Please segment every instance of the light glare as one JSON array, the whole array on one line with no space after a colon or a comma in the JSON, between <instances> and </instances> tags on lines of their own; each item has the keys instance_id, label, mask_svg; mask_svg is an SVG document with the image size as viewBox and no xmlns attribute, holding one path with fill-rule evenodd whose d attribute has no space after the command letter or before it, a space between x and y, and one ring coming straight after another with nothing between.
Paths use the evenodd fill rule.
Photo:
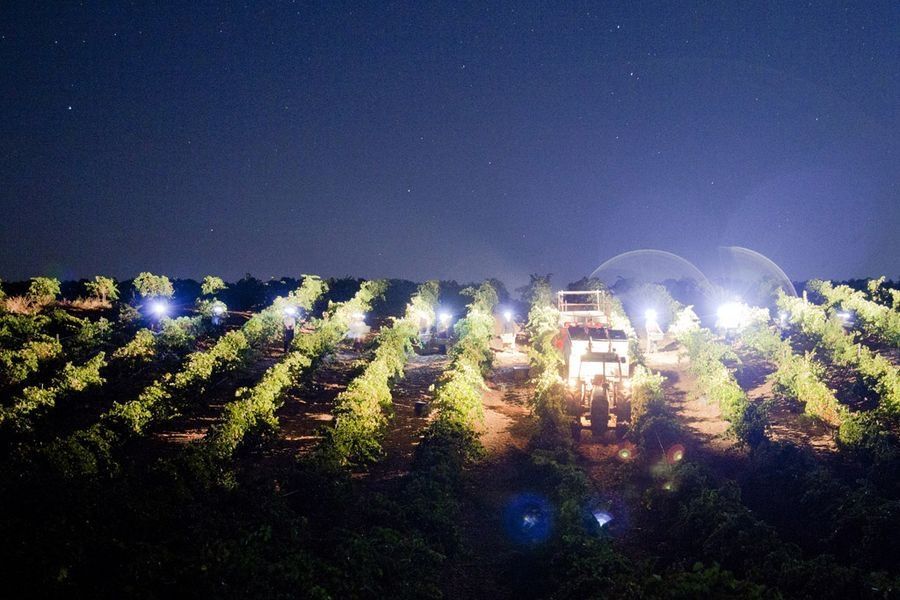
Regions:
<instances>
[{"instance_id":1,"label":"light glare","mask_svg":"<svg viewBox=\"0 0 900 600\"><path fill-rule=\"evenodd\" d=\"M737 302L729 302L719 306L717 313L717 324L720 328L727 329L738 329L743 321L744 314L744 310L741 304Z\"/></svg>"},{"instance_id":2,"label":"light glare","mask_svg":"<svg viewBox=\"0 0 900 600\"><path fill-rule=\"evenodd\" d=\"M163 301L159 300L153 302L150 307L151 312L157 317L162 317L168 314L169 308L167 303Z\"/></svg>"}]
</instances>

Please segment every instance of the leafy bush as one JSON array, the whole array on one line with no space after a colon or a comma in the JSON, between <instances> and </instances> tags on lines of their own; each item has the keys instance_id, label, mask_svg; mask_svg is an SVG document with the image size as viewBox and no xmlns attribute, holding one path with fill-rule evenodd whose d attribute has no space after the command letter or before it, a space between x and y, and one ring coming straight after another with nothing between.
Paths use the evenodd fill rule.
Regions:
<instances>
[{"instance_id":1,"label":"leafy bush","mask_svg":"<svg viewBox=\"0 0 900 600\"><path fill-rule=\"evenodd\" d=\"M889 307L867 299L863 292L854 290L848 286L844 285L834 286L828 281L814 280L807 284L808 289L822 296L825 300L828 307L839 307L844 310L851 311L861 323L863 328L866 333L882 340L891 346L900 347L900 312Z\"/></svg>"},{"instance_id":2,"label":"leafy bush","mask_svg":"<svg viewBox=\"0 0 900 600\"><path fill-rule=\"evenodd\" d=\"M142 272L134 279L133 284L139 295L143 298L171 298L174 294L174 288L169 278L163 275L154 275L148 272Z\"/></svg>"},{"instance_id":3,"label":"leafy bush","mask_svg":"<svg viewBox=\"0 0 900 600\"><path fill-rule=\"evenodd\" d=\"M99 371L106 365L104 353L101 352L83 364L76 366L69 361L47 387L39 386L31 386L24 388L19 396L12 399L12 406L5 406L0 409L0 424L11 425L18 429L29 429L34 415L40 409L46 409L52 407L61 398L67 394L81 392L89 387L102 384L104 380Z\"/></svg>"},{"instance_id":4,"label":"leafy bush","mask_svg":"<svg viewBox=\"0 0 900 600\"><path fill-rule=\"evenodd\" d=\"M111 300L116 300L120 297L115 280L109 277L101 276L94 276L94 280L90 281L85 284L87 290L90 295L105 304Z\"/></svg>"},{"instance_id":5,"label":"leafy bush","mask_svg":"<svg viewBox=\"0 0 900 600\"><path fill-rule=\"evenodd\" d=\"M19 348L15 350L0 349L0 384L7 386L22 384L31 375L37 372L42 365L60 356L63 349L59 341L51 337L42 335L38 339L27 341Z\"/></svg>"},{"instance_id":6,"label":"leafy bush","mask_svg":"<svg viewBox=\"0 0 900 600\"><path fill-rule=\"evenodd\" d=\"M208 275L203 280L201 283L201 294L205 296L210 296L219 291L226 289L227 286L222 278Z\"/></svg>"},{"instance_id":7,"label":"leafy bush","mask_svg":"<svg viewBox=\"0 0 900 600\"><path fill-rule=\"evenodd\" d=\"M29 287L27 297L29 301L38 306L44 306L54 301L60 295L60 283L57 279L44 277L36 277L31 279L31 283Z\"/></svg>"},{"instance_id":8,"label":"leafy bush","mask_svg":"<svg viewBox=\"0 0 900 600\"><path fill-rule=\"evenodd\" d=\"M657 405L665 402L663 386L665 379L661 374L654 373L645 367L639 365L634 370L631 380L631 387L632 423L639 422L646 413Z\"/></svg>"}]
</instances>

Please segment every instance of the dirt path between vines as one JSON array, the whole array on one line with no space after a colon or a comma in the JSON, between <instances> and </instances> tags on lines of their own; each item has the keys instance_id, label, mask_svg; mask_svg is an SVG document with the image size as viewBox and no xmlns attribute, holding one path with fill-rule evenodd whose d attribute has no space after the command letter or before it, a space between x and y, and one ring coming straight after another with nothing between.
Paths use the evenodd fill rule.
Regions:
<instances>
[{"instance_id":1,"label":"dirt path between vines","mask_svg":"<svg viewBox=\"0 0 900 600\"><path fill-rule=\"evenodd\" d=\"M211 428L222 420L225 405L235 400L235 392L240 388L253 386L269 368L281 360L284 354L280 347L269 346L252 365L245 369L224 374L197 400L195 405L187 407L184 414L164 422L160 424L159 430L154 433L154 438L163 443L180 445L196 441L205 437Z\"/></svg>"},{"instance_id":2,"label":"dirt path between vines","mask_svg":"<svg viewBox=\"0 0 900 600\"><path fill-rule=\"evenodd\" d=\"M697 393L697 380L688 370L688 359L679 357L679 347L674 347L648 355L647 364L649 368L662 374L666 379L664 386L667 401L673 408L681 421L691 432L702 446L715 453L728 454L734 450L735 440L726 434L730 424L723 418L720 408L714 403Z\"/></svg>"},{"instance_id":3,"label":"dirt path between vines","mask_svg":"<svg viewBox=\"0 0 900 600\"><path fill-rule=\"evenodd\" d=\"M448 355L414 355L408 361L404 370L404 377L394 385L392 396L394 411L383 445L385 457L367 469L361 475L374 480L392 479L406 474L410 467L416 448L421 440L421 435L431 418L426 414L416 415L416 401L430 402L433 398L433 386L450 363Z\"/></svg>"},{"instance_id":4,"label":"dirt path between vines","mask_svg":"<svg viewBox=\"0 0 900 600\"><path fill-rule=\"evenodd\" d=\"M746 392L750 402L769 402L768 416L770 424L768 434L771 440L776 441L790 442L810 448L817 455L832 453L838 450L831 429L821 422L804 414L803 406L796 402L774 394L772 382L767 378L775 369L774 365L754 357L740 353L742 366L736 374L737 381Z\"/></svg>"},{"instance_id":5,"label":"dirt path between vines","mask_svg":"<svg viewBox=\"0 0 900 600\"><path fill-rule=\"evenodd\" d=\"M466 472L464 492L461 497L463 507L460 525L463 546L468 552L449 561L445 570L442 588L447 598L490 598L499 600L520 597L508 571L511 560L519 551L504 532L503 517L505 508L518 496L529 491L528 481L522 481L520 464L529 458L525 450L532 433L532 422L527 402L533 390L527 380L528 358L524 352L500 352L495 354L494 369L486 381L487 387L482 397L485 417L480 433L485 452L484 458Z\"/></svg>"},{"instance_id":6,"label":"dirt path between vines","mask_svg":"<svg viewBox=\"0 0 900 600\"><path fill-rule=\"evenodd\" d=\"M298 388L290 390L281 407L276 413L279 423L279 436L276 446L276 454L294 455L310 450L321 437L320 429L333 423L333 410L335 398L361 370L364 353L355 345L345 341L334 352L323 359L309 378Z\"/></svg>"}]
</instances>

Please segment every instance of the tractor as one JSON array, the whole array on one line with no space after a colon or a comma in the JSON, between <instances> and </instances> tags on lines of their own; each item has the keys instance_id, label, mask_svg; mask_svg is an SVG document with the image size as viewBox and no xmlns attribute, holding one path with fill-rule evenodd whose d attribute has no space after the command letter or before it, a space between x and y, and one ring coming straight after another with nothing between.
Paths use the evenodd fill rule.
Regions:
<instances>
[{"instance_id":1,"label":"tractor","mask_svg":"<svg viewBox=\"0 0 900 600\"><path fill-rule=\"evenodd\" d=\"M607 292L598 291L560 291L557 297L560 333L558 340L564 359L564 376L567 388L567 409L573 417L573 433L577 440L582 427L589 427L595 436L601 436L610 428L619 430L630 421L631 413L630 385L631 369L628 336L624 330L613 329Z\"/></svg>"}]
</instances>

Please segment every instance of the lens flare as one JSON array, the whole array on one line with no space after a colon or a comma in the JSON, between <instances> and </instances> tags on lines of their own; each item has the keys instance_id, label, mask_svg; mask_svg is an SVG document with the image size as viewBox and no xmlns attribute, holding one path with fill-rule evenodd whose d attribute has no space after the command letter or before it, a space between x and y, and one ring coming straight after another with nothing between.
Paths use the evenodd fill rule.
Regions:
<instances>
[{"instance_id":1,"label":"lens flare","mask_svg":"<svg viewBox=\"0 0 900 600\"><path fill-rule=\"evenodd\" d=\"M641 249L623 253L605 261L591 273L591 277L599 280L611 288L615 288L620 279L636 285L650 283L662 283L668 281L693 281L704 294L713 288L704 273L690 262L682 257L670 252L652 249Z\"/></svg>"},{"instance_id":2,"label":"lens flare","mask_svg":"<svg viewBox=\"0 0 900 600\"><path fill-rule=\"evenodd\" d=\"M617 451L616 455L618 459L625 462L629 461L633 459L635 455L635 446L629 442L623 442L619 447Z\"/></svg>"},{"instance_id":3,"label":"lens flare","mask_svg":"<svg viewBox=\"0 0 900 600\"><path fill-rule=\"evenodd\" d=\"M592 512L592 513L599 526L602 527L606 525L614 519L609 513L601 510L596 510Z\"/></svg>"},{"instance_id":4,"label":"lens flare","mask_svg":"<svg viewBox=\"0 0 900 600\"><path fill-rule=\"evenodd\" d=\"M524 545L534 545L539 544L547 540L551 534L553 523L553 509L545 497L532 493L523 493L512 498L508 503L504 511L504 527L507 534L514 542Z\"/></svg>"},{"instance_id":5,"label":"lens flare","mask_svg":"<svg viewBox=\"0 0 900 600\"><path fill-rule=\"evenodd\" d=\"M797 296L796 289L787 274L773 261L759 252L744 247L733 246L719 248L720 263L714 273L715 281L734 293L740 294L749 305L773 307L779 290L790 296Z\"/></svg>"},{"instance_id":6,"label":"lens flare","mask_svg":"<svg viewBox=\"0 0 900 600\"><path fill-rule=\"evenodd\" d=\"M667 452L666 457L668 464L672 465L682 461L684 457L685 453L685 449L683 445L679 444L674 444Z\"/></svg>"}]
</instances>

